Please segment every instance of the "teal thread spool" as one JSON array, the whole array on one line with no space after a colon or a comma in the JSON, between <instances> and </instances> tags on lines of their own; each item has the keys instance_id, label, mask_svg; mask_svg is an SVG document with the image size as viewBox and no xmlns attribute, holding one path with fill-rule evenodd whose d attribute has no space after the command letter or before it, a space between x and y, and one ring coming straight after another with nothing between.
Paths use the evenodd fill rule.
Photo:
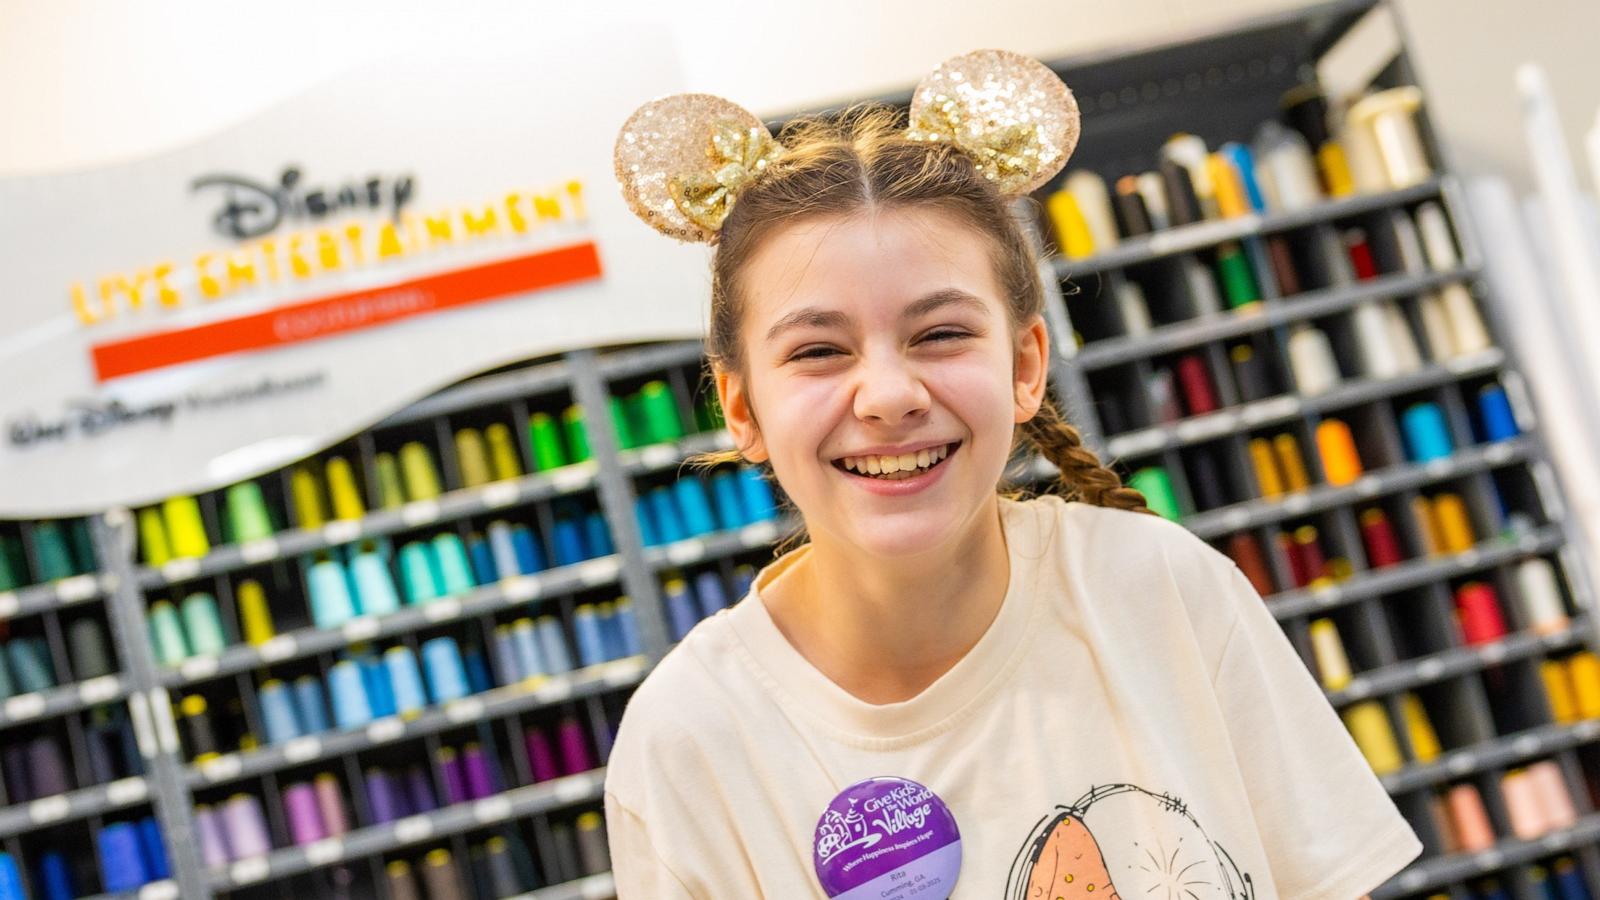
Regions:
<instances>
[{"instance_id":1,"label":"teal thread spool","mask_svg":"<svg viewBox=\"0 0 1600 900\"><path fill-rule=\"evenodd\" d=\"M432 560L433 554L432 546L426 542L415 541L402 546L399 556L402 583L408 603L414 605L424 603L443 595L444 591L436 573L437 568Z\"/></svg>"},{"instance_id":2,"label":"teal thread spool","mask_svg":"<svg viewBox=\"0 0 1600 900\"><path fill-rule=\"evenodd\" d=\"M159 600L149 606L148 619L153 647L157 658L163 665L174 666L180 663L190 655L183 629L177 610L169 600Z\"/></svg>"},{"instance_id":3,"label":"teal thread spool","mask_svg":"<svg viewBox=\"0 0 1600 900\"><path fill-rule=\"evenodd\" d=\"M1168 472L1162 466L1142 468L1134 472L1129 480L1129 486L1138 490L1144 495L1147 507L1169 520L1178 521L1180 517L1180 510Z\"/></svg>"},{"instance_id":4,"label":"teal thread spool","mask_svg":"<svg viewBox=\"0 0 1600 900\"><path fill-rule=\"evenodd\" d=\"M38 522L33 529L33 542L41 581L52 581L68 577L75 573L65 538L57 521Z\"/></svg>"},{"instance_id":5,"label":"teal thread spool","mask_svg":"<svg viewBox=\"0 0 1600 900\"><path fill-rule=\"evenodd\" d=\"M231 539L237 543L261 539L272 535L274 531L263 493L259 484L251 481L228 486L225 497Z\"/></svg>"},{"instance_id":6,"label":"teal thread spool","mask_svg":"<svg viewBox=\"0 0 1600 900\"><path fill-rule=\"evenodd\" d=\"M432 542L441 580L445 595L450 596L468 592L475 587L468 554L464 544L459 535L452 532L444 532L434 537Z\"/></svg>"},{"instance_id":7,"label":"teal thread spool","mask_svg":"<svg viewBox=\"0 0 1600 900\"><path fill-rule=\"evenodd\" d=\"M318 628L336 628L356 616L356 609L350 590L344 567L334 560L324 559L311 564L307 572L307 580L313 623Z\"/></svg>"},{"instance_id":8,"label":"teal thread spool","mask_svg":"<svg viewBox=\"0 0 1600 900\"><path fill-rule=\"evenodd\" d=\"M216 600L208 593L196 592L183 599L181 611L190 650L193 655L213 655L221 652L227 643Z\"/></svg>"},{"instance_id":9,"label":"teal thread spool","mask_svg":"<svg viewBox=\"0 0 1600 900\"><path fill-rule=\"evenodd\" d=\"M17 542L7 536L0 536L0 591L13 590L23 585L25 569L21 564L20 547Z\"/></svg>"},{"instance_id":10,"label":"teal thread spool","mask_svg":"<svg viewBox=\"0 0 1600 900\"><path fill-rule=\"evenodd\" d=\"M68 532L70 545L73 557L73 574L79 574L93 571L98 568L98 560L94 551L92 537L87 519L76 519L70 523Z\"/></svg>"},{"instance_id":11,"label":"teal thread spool","mask_svg":"<svg viewBox=\"0 0 1600 900\"><path fill-rule=\"evenodd\" d=\"M16 637L6 643L5 650L14 680L14 687L18 693L29 693L43 691L55 686L56 682L49 657L48 647L42 638Z\"/></svg>"},{"instance_id":12,"label":"teal thread spool","mask_svg":"<svg viewBox=\"0 0 1600 900\"><path fill-rule=\"evenodd\" d=\"M382 615L397 610L400 606L398 594L383 556L374 549L356 554L351 563L351 574L362 615Z\"/></svg>"}]
</instances>

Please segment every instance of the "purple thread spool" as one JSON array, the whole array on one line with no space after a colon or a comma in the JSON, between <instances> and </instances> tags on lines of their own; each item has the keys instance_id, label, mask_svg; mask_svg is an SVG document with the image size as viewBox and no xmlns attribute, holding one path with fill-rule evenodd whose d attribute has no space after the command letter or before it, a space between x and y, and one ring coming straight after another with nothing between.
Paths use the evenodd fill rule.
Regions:
<instances>
[{"instance_id":1,"label":"purple thread spool","mask_svg":"<svg viewBox=\"0 0 1600 900\"><path fill-rule=\"evenodd\" d=\"M382 824L402 818L407 814L403 799L396 789L392 776L384 770L373 768L366 772L366 789L374 824Z\"/></svg>"},{"instance_id":2,"label":"purple thread spool","mask_svg":"<svg viewBox=\"0 0 1600 900\"><path fill-rule=\"evenodd\" d=\"M576 719L568 718L559 723L557 737L564 769L563 774L569 775L590 770L594 767L582 726Z\"/></svg>"},{"instance_id":3,"label":"purple thread spool","mask_svg":"<svg viewBox=\"0 0 1600 900\"><path fill-rule=\"evenodd\" d=\"M64 793L72 789L68 772L58 744L51 736L41 736L29 743L27 756L33 791L33 799Z\"/></svg>"},{"instance_id":4,"label":"purple thread spool","mask_svg":"<svg viewBox=\"0 0 1600 900\"><path fill-rule=\"evenodd\" d=\"M468 744L463 750L461 762L467 793L471 799L476 800L489 796L496 792L488 760L480 744Z\"/></svg>"},{"instance_id":5,"label":"purple thread spool","mask_svg":"<svg viewBox=\"0 0 1600 900\"><path fill-rule=\"evenodd\" d=\"M432 782L426 769L420 766L413 766L406 772L406 786L412 809L418 814L433 811L439 805L435 796Z\"/></svg>"},{"instance_id":6,"label":"purple thread spool","mask_svg":"<svg viewBox=\"0 0 1600 900\"><path fill-rule=\"evenodd\" d=\"M310 844L327 836L327 829L320 812L315 789L310 782L298 782L284 789L283 800L291 838L296 845Z\"/></svg>"},{"instance_id":7,"label":"purple thread spool","mask_svg":"<svg viewBox=\"0 0 1600 900\"><path fill-rule=\"evenodd\" d=\"M436 759L440 775L445 788L445 803L451 805L464 802L470 798L468 794L461 762L452 748L444 747L438 751Z\"/></svg>"},{"instance_id":8,"label":"purple thread spool","mask_svg":"<svg viewBox=\"0 0 1600 900\"><path fill-rule=\"evenodd\" d=\"M313 783L317 801L317 805L328 835L333 836L341 835L350 830L349 820L344 803L338 779L331 773L323 773L316 776Z\"/></svg>"},{"instance_id":9,"label":"purple thread spool","mask_svg":"<svg viewBox=\"0 0 1600 900\"><path fill-rule=\"evenodd\" d=\"M227 837L227 843L233 854L232 859L237 860L266 854L273 848L260 800L253 795L240 793L229 798L222 811L222 821Z\"/></svg>"},{"instance_id":10,"label":"purple thread spool","mask_svg":"<svg viewBox=\"0 0 1600 900\"><path fill-rule=\"evenodd\" d=\"M559 777L560 773L557 767L554 754L548 737L542 729L534 728L528 731L525 738L525 744L528 754L529 765L535 783L547 781Z\"/></svg>"},{"instance_id":11,"label":"purple thread spool","mask_svg":"<svg viewBox=\"0 0 1600 900\"><path fill-rule=\"evenodd\" d=\"M219 812L206 805L195 806L195 818L198 843L202 861L209 868L216 868L227 864L232 856Z\"/></svg>"}]
</instances>

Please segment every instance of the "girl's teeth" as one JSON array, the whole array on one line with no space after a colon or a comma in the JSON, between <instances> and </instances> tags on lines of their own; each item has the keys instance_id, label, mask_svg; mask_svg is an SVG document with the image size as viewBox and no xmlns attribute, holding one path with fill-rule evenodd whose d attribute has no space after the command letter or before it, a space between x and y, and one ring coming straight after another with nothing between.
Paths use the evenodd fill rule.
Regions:
<instances>
[{"instance_id":1,"label":"girl's teeth","mask_svg":"<svg viewBox=\"0 0 1600 900\"><path fill-rule=\"evenodd\" d=\"M878 457L868 457L864 459L867 472L874 475L881 474L882 471ZM856 468L861 468L859 459Z\"/></svg>"},{"instance_id":2,"label":"girl's teeth","mask_svg":"<svg viewBox=\"0 0 1600 900\"><path fill-rule=\"evenodd\" d=\"M916 455L916 465L921 468L925 468L929 466L930 462L930 452L925 449L920 451Z\"/></svg>"},{"instance_id":3,"label":"girl's teeth","mask_svg":"<svg viewBox=\"0 0 1600 900\"><path fill-rule=\"evenodd\" d=\"M864 474L883 476L896 480L912 475L918 470L926 469L948 456L949 446L944 446L896 456L878 456L846 458L843 465L846 469Z\"/></svg>"}]
</instances>

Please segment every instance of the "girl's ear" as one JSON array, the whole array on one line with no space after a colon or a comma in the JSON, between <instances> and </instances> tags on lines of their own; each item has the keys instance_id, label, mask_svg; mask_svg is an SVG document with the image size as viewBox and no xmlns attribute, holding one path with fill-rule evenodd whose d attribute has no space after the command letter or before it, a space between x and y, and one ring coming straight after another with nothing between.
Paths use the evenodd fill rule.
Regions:
<instances>
[{"instance_id":1,"label":"girl's ear","mask_svg":"<svg viewBox=\"0 0 1600 900\"><path fill-rule=\"evenodd\" d=\"M1019 332L1014 377L1014 390L1015 396L1014 421L1019 424L1030 420L1038 411L1043 402L1048 382L1050 352L1048 332L1042 315L1036 314L1030 324Z\"/></svg>"},{"instance_id":2,"label":"girl's ear","mask_svg":"<svg viewBox=\"0 0 1600 900\"><path fill-rule=\"evenodd\" d=\"M717 369L713 374L724 419L736 446L747 460L752 463L765 462L768 458L759 428L753 416L745 382L738 373Z\"/></svg>"}]
</instances>

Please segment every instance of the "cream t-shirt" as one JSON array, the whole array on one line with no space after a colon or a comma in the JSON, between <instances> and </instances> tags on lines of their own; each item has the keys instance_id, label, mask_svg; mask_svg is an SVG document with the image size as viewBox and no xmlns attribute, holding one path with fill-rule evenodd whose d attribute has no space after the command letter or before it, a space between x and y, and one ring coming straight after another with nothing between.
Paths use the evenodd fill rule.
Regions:
<instances>
[{"instance_id":1,"label":"cream t-shirt","mask_svg":"<svg viewBox=\"0 0 1600 900\"><path fill-rule=\"evenodd\" d=\"M1154 516L1048 497L999 501L1011 572L1007 592L995 620L965 657L915 698L882 706L863 702L833 683L790 645L768 614L760 593L811 549L804 545L763 568L743 601L699 623L646 678L626 707L606 774L605 805L618 898L825 898L813 865L813 839L821 813L842 789L869 776L899 776L922 783L944 800L956 818L962 841L962 867L952 898L1122 900L1358 900L1419 856L1423 846L1385 791L1259 595L1231 560L1176 523Z\"/></svg>"}]
</instances>

